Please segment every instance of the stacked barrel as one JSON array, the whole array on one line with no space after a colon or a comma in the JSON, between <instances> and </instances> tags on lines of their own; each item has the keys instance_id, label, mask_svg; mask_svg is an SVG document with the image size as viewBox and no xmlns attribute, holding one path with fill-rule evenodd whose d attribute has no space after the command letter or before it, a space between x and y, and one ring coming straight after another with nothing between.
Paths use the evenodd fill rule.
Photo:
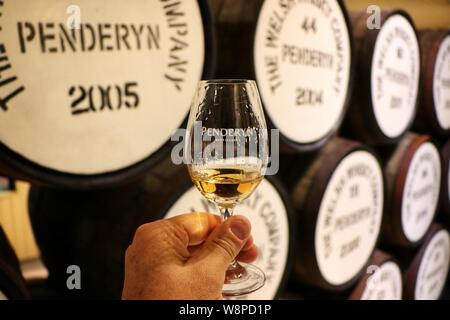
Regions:
<instances>
[{"instance_id":1,"label":"stacked barrel","mask_svg":"<svg viewBox=\"0 0 450 320\"><path fill-rule=\"evenodd\" d=\"M49 0L30 3L20 0L0 2L0 170L2 174L31 182L35 186L47 186L59 191L55 202L40 208L41 198L29 206L41 209L32 219L44 261L50 272L49 282L59 289L58 275L67 270L67 263L79 265L88 277L82 277L83 285L88 289L84 297L120 297L121 283L123 276L123 253L141 219L132 220L132 207L141 205L128 197L138 196L140 189L136 181L157 165L161 166L170 150L170 138L174 130L184 125L194 92L200 79L213 77L215 45L209 5L204 0L166 1L116 1L112 6L100 0L81 0L74 4L69 1ZM71 205L68 211L59 206L65 203L58 200L77 198L81 201ZM56 211L48 210L51 205L58 207ZM106 276L97 278L97 272ZM97 207L98 212L88 211Z\"/></svg>"},{"instance_id":2,"label":"stacked barrel","mask_svg":"<svg viewBox=\"0 0 450 320\"><path fill-rule=\"evenodd\" d=\"M256 264L267 274L266 286L242 299L304 298L349 299L439 299L445 286L450 260L450 38L448 30L417 30L410 15L402 10L381 11L378 27L369 25L367 12L348 12L341 0L308 1L238 0L144 1L139 5L123 1L127 16L115 8L105 8L100 1L78 1L93 14L77 28L69 29L56 13L65 5L61 1L48 0L45 9L34 3L26 11L5 1L1 5L2 33L0 37L1 67L0 170L5 174L34 183L29 196L30 215L45 264L49 270L48 288L62 296L88 298L119 298L123 282L124 254L139 224L192 211L217 211L193 186L184 167L171 163L169 136L184 121L197 81L202 78L237 78L256 79L269 126L280 131L280 170L277 176L267 176L249 199L238 206L234 212L248 216L253 226L253 236L260 254ZM66 288L68 265L78 265L83 271L81 291ZM37 21L33 13L44 10L56 21ZM108 25L97 21L118 21Z\"/></svg>"},{"instance_id":3,"label":"stacked barrel","mask_svg":"<svg viewBox=\"0 0 450 320\"><path fill-rule=\"evenodd\" d=\"M351 12L350 17L355 48L354 59L356 66L355 81L347 113L338 139L331 139L312 161L306 160L306 171L295 167L305 167L305 154L291 155L283 162L285 181L290 184L293 204L301 218L298 228L298 243L300 248L293 272L292 290L304 297L317 297L363 299L436 299L440 297L445 284L449 265L449 234L443 226L435 223L441 184L448 185L448 171L443 172L439 150L447 136L444 128L445 110L435 102L449 99L438 84L447 67L437 60L439 49L421 52L425 35L430 43L446 52L443 31L417 33L412 20L402 9L381 12L379 28L369 28L367 12ZM348 150L362 143L377 155L375 165L370 160L356 157L357 151L352 154ZM440 91L438 99L425 99L427 87L429 91ZM425 67L432 75L425 78L420 74ZM352 157L357 160L346 168ZM415 133L409 132L413 124ZM434 65L442 65L440 70Z\"/></svg>"}]
</instances>

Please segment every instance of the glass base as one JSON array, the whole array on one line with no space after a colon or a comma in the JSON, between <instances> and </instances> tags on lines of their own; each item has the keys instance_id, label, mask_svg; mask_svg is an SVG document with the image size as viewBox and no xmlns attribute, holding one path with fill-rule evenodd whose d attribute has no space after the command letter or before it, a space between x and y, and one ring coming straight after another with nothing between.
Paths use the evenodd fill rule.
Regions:
<instances>
[{"instance_id":1,"label":"glass base","mask_svg":"<svg viewBox=\"0 0 450 320\"><path fill-rule=\"evenodd\" d=\"M265 275L263 271L257 267L251 264L233 262L227 271L224 285L222 291L223 296L226 297L238 296L248 294L253 292L259 289L264 285L265 281Z\"/></svg>"}]
</instances>

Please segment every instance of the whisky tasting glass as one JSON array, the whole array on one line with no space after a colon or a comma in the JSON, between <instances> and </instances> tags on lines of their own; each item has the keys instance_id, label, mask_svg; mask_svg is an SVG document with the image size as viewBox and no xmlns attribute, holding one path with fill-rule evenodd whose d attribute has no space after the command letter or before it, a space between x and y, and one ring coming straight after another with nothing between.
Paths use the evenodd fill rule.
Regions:
<instances>
[{"instance_id":1,"label":"whisky tasting glass","mask_svg":"<svg viewBox=\"0 0 450 320\"><path fill-rule=\"evenodd\" d=\"M185 144L184 159L193 183L206 199L216 204L224 221L233 215L233 208L240 202L249 197L259 184L263 177L268 165L268 136L266 124L256 83L250 80L208 80L200 82L193 100L188 121ZM236 296L250 293L264 286L265 276L262 270L253 265L233 261L226 272L224 286L222 292L224 296Z\"/></svg>"}]
</instances>

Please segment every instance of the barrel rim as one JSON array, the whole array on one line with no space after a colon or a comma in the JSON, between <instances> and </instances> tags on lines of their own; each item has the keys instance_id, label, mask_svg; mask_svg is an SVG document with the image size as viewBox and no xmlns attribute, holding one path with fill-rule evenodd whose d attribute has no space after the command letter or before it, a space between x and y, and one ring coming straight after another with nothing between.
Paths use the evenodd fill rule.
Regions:
<instances>
[{"instance_id":1,"label":"barrel rim","mask_svg":"<svg viewBox=\"0 0 450 320\"><path fill-rule=\"evenodd\" d=\"M286 265L280 282L274 297L271 299L277 299L284 291L286 287L292 271L294 261L294 254L296 251L296 246L295 241L297 232L295 227L296 225L296 217L288 196L288 194L284 186L277 176L265 176L264 178L277 190L286 209L289 235L288 239L288 255L286 259ZM195 187L189 180L186 183L170 196L162 207L159 213L155 215L160 219L162 219L170 209L183 194L190 189Z\"/></svg>"},{"instance_id":2,"label":"barrel rim","mask_svg":"<svg viewBox=\"0 0 450 320\"><path fill-rule=\"evenodd\" d=\"M313 275L315 284L324 289L336 292L346 290L353 286L358 281L373 253L376 249L380 241L381 234L384 215L382 214L377 236L371 253L359 271L350 279L342 284L336 285L329 283L325 278L320 270L317 259L315 244L315 236L317 225L317 220L318 214L326 189L335 169L351 154L358 151L365 151L369 153L374 157L378 164L381 172L383 201L382 202L383 213L386 203L386 190L385 186L386 182L385 174L383 170L381 159L374 149L357 141L350 140L346 139L345 141L352 143L341 149L335 160L333 157L325 157L325 162L332 165L324 165L321 170L315 173L313 179L315 181L320 180L327 183L313 183L311 188L308 192L306 196L309 200L302 209L303 221L298 221L305 224L309 227L301 229L307 238L305 248L309 257L306 261L299 261L304 264L307 264Z\"/></svg>"},{"instance_id":3,"label":"barrel rim","mask_svg":"<svg viewBox=\"0 0 450 320\"><path fill-rule=\"evenodd\" d=\"M69 173L47 167L31 160L13 150L7 146L0 140L0 170L5 174L14 178L22 179L37 185L51 186L55 186L67 189L95 189L103 187L112 187L122 185L137 179L144 172L162 160L175 143L169 138L151 154L148 155L143 159L120 169L96 174L81 174ZM214 27L214 18L211 11L211 7L207 1L197 0L202 21L205 51L202 74L200 80L211 77L214 74L216 66L216 37ZM189 114L188 108L184 118L179 125L179 128L185 128Z\"/></svg>"},{"instance_id":4,"label":"barrel rim","mask_svg":"<svg viewBox=\"0 0 450 320\"><path fill-rule=\"evenodd\" d=\"M349 76L347 84L347 92L345 97L341 114L329 131L322 137L314 141L307 143L300 143L293 140L284 135L280 129L274 125L274 123L268 114L263 99L261 99L266 120L271 128L279 129L279 134L280 140L286 144L288 148L298 152L310 152L318 149L325 145L327 141L335 135L336 135L341 126L349 107L354 86L355 70L356 72L355 63L355 51L352 27L348 12L342 0L335 0L340 8L346 25L349 39L350 53L350 59ZM256 76L254 58L254 52L251 56L251 66L252 74ZM256 34L256 27L252 39L253 42L250 47L254 49ZM259 24L260 15L259 15L255 25ZM259 82L255 79L257 83Z\"/></svg>"}]
</instances>

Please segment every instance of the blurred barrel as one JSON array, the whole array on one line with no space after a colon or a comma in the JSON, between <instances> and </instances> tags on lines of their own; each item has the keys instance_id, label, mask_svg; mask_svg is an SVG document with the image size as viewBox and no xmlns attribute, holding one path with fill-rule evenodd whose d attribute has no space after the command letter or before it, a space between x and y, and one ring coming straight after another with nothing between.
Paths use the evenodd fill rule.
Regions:
<instances>
[{"instance_id":1,"label":"blurred barrel","mask_svg":"<svg viewBox=\"0 0 450 320\"><path fill-rule=\"evenodd\" d=\"M375 250L366 268L366 272L362 276L355 288L353 290L349 298L351 300L402 300L402 275L400 267L394 258L388 254L379 250Z\"/></svg>"},{"instance_id":2,"label":"blurred barrel","mask_svg":"<svg viewBox=\"0 0 450 320\"><path fill-rule=\"evenodd\" d=\"M341 139L333 139L328 143L317 157L300 177L291 194L294 207L297 212L297 253L295 257L294 275L297 280L307 284L328 290L336 291L347 289L358 280L376 245L380 230L383 210L384 198L383 173L377 158L369 149L357 142ZM298 166L298 171L302 172L302 167Z\"/></svg>"},{"instance_id":3,"label":"blurred barrel","mask_svg":"<svg viewBox=\"0 0 450 320\"><path fill-rule=\"evenodd\" d=\"M97 0L79 0L75 6L69 0L28 1L1 2L2 28L0 39L0 171L4 174L36 183L69 188L87 188L113 186L136 178L161 158L161 151L167 148L173 130L181 126L188 113L190 101L202 76L208 77L212 75L214 50L210 12L207 2L194 0L178 1L173 0L161 1L115 1L113 7Z\"/></svg>"},{"instance_id":4,"label":"blurred barrel","mask_svg":"<svg viewBox=\"0 0 450 320\"><path fill-rule=\"evenodd\" d=\"M420 243L434 219L439 196L441 173L441 166L439 152L429 136L425 135L408 134L402 140L387 161L385 168L387 195L388 199L383 224L383 240L387 243L399 246L415 246Z\"/></svg>"},{"instance_id":5,"label":"blurred barrel","mask_svg":"<svg viewBox=\"0 0 450 320\"><path fill-rule=\"evenodd\" d=\"M415 123L418 130L434 135L447 137L450 133L450 34L450 30L422 30L419 34L420 42L422 49L421 63L423 75L422 80L422 97Z\"/></svg>"},{"instance_id":6,"label":"blurred barrel","mask_svg":"<svg viewBox=\"0 0 450 320\"><path fill-rule=\"evenodd\" d=\"M1 226L0 227L0 300L21 300L30 298L29 293L21 273L18 259L5 234Z\"/></svg>"},{"instance_id":7,"label":"blurred barrel","mask_svg":"<svg viewBox=\"0 0 450 320\"><path fill-rule=\"evenodd\" d=\"M348 102L352 84L353 71L352 50L352 41L349 22L343 2L339 0L309 1L243 0L229 0L217 1L211 0L215 14L217 27L218 51L217 78L245 78L256 79L267 119L271 127L279 128L283 151L308 151L319 148L336 132L343 118Z\"/></svg>"},{"instance_id":8,"label":"blurred barrel","mask_svg":"<svg viewBox=\"0 0 450 320\"><path fill-rule=\"evenodd\" d=\"M430 229L423 244L418 251L404 274L404 296L406 299L423 300L438 300L441 295L447 278L450 261L450 245L449 234L447 230L443 229L440 225L434 224Z\"/></svg>"},{"instance_id":9,"label":"blurred barrel","mask_svg":"<svg viewBox=\"0 0 450 320\"><path fill-rule=\"evenodd\" d=\"M174 166L169 158L149 172L138 182L115 188L91 191L61 190L35 187L31 189L29 200L30 212L33 228L45 263L49 271L49 288L58 291L68 297L97 298L120 298L124 276L124 254L138 226L147 222L196 210L201 211L217 212L216 208L202 197L189 180L185 168ZM251 220L254 240L260 252L257 264L266 273L267 283L262 289L243 298L275 299L282 290L289 273L293 250L293 226L291 209L283 188L277 180L267 176L249 199L235 209L236 214L244 214ZM82 271L82 290L69 291L65 286L67 265L78 264Z\"/></svg>"},{"instance_id":10,"label":"blurred barrel","mask_svg":"<svg viewBox=\"0 0 450 320\"><path fill-rule=\"evenodd\" d=\"M370 144L391 144L397 142L411 126L416 112L419 88L420 68L420 54L418 41L413 21L405 11L399 10L381 11L380 26L372 26L374 16L370 16L364 11L351 13L351 18L355 40L357 68L355 83L358 85L358 89L353 91L351 102L346 118L346 129L344 133L352 138L358 139Z\"/></svg>"},{"instance_id":11,"label":"blurred barrel","mask_svg":"<svg viewBox=\"0 0 450 320\"><path fill-rule=\"evenodd\" d=\"M439 218L448 225L450 226L450 141L449 139L441 149L441 161L442 165L441 184L440 201L439 214Z\"/></svg>"}]
</instances>

